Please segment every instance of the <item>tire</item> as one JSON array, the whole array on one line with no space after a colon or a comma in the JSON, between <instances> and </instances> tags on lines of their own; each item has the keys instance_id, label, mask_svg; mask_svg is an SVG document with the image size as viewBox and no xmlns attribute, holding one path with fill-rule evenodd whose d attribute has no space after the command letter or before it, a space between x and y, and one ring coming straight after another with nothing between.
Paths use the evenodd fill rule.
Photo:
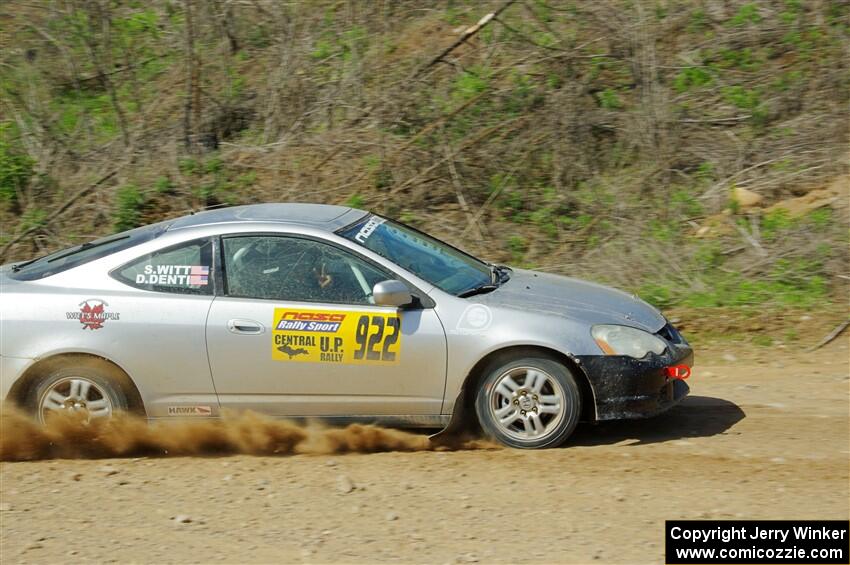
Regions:
<instances>
[{"instance_id":1,"label":"tire","mask_svg":"<svg viewBox=\"0 0 850 565\"><path fill-rule=\"evenodd\" d=\"M117 411L127 411L130 407L128 390L123 382L128 378L118 368L105 361L96 358L74 357L48 368L31 389L26 404L39 422L44 423L49 413L55 411L86 412L87 419L98 418L109 418Z\"/></svg>"},{"instance_id":2,"label":"tire","mask_svg":"<svg viewBox=\"0 0 850 565\"><path fill-rule=\"evenodd\" d=\"M575 379L569 369L560 362L546 356L525 356L489 367L476 393L475 409L480 424L486 434L509 447L528 449L555 447L563 443L572 433L577 425L581 412L581 395Z\"/></svg>"}]
</instances>

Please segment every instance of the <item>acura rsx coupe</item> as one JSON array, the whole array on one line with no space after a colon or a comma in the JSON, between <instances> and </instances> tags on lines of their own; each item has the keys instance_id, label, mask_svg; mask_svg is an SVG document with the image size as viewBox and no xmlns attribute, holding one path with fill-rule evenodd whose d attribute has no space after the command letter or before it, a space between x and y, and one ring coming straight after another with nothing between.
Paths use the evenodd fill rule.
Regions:
<instances>
[{"instance_id":1,"label":"acura rsx coupe","mask_svg":"<svg viewBox=\"0 0 850 565\"><path fill-rule=\"evenodd\" d=\"M260 204L207 211L113 235L32 260L0 266L0 398L27 408L43 422L54 411L81 411L88 418L109 417L118 410L137 412L150 419L218 417L223 409L257 411L274 417L318 418L335 423L365 421L398 426L452 429L477 422L486 434L513 448L539 448L560 445L580 422L645 417L660 413L685 397L693 354L685 338L654 308L629 294L571 278L489 264L415 229L379 215L345 207L309 204Z\"/></svg>"}]
</instances>

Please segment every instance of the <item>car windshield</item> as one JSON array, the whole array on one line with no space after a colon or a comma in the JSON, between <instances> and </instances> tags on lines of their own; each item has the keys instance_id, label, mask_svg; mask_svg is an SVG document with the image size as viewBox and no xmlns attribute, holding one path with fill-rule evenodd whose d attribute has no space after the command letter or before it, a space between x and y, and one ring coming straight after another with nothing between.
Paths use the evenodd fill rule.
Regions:
<instances>
[{"instance_id":1,"label":"car windshield","mask_svg":"<svg viewBox=\"0 0 850 565\"><path fill-rule=\"evenodd\" d=\"M491 285L493 278L492 270L488 264L447 244L410 227L375 215L369 215L361 220L338 231L337 234L378 254L446 292L457 295L462 295L473 289Z\"/></svg>"},{"instance_id":2,"label":"car windshield","mask_svg":"<svg viewBox=\"0 0 850 565\"><path fill-rule=\"evenodd\" d=\"M50 254L31 261L13 265L9 274L11 278L24 281L38 280L64 271L153 239L165 232L169 224L164 222L104 237L96 240L60 250Z\"/></svg>"}]
</instances>

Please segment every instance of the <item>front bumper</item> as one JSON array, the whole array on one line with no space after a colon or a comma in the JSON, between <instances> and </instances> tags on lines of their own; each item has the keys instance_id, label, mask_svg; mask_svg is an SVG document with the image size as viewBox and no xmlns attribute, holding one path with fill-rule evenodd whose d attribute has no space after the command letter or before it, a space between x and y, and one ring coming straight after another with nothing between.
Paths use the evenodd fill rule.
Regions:
<instances>
[{"instance_id":1,"label":"front bumper","mask_svg":"<svg viewBox=\"0 0 850 565\"><path fill-rule=\"evenodd\" d=\"M683 399L689 393L689 387L683 380L669 378L664 368L681 364L692 366L694 358L693 350L685 343L675 345L670 345L662 355L649 354L645 359L637 359L626 356L606 355L578 356L577 360L587 376L594 393L597 420L633 419L650 417L665 411Z\"/></svg>"}]
</instances>

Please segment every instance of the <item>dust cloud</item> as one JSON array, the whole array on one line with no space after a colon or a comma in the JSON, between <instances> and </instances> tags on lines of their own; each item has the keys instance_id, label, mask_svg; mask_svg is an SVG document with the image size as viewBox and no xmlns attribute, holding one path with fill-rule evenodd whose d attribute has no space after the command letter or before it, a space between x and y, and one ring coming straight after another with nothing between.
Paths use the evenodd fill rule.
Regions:
<instances>
[{"instance_id":1,"label":"dust cloud","mask_svg":"<svg viewBox=\"0 0 850 565\"><path fill-rule=\"evenodd\" d=\"M0 408L0 461L25 461L29 460L152 456L156 457L242 454L276 456L303 454L371 453L393 451L424 451L478 449L495 449L495 445L487 441L474 439L460 439L449 444L432 442L427 436L373 425L352 424L344 428L325 428L318 424L300 425L287 421L277 420L252 412L226 414L218 420L157 422L152 424L143 418L125 413L117 413L110 419L97 419L87 422L81 415L72 413L55 413L42 425L20 410L10 406Z\"/></svg>"}]
</instances>

